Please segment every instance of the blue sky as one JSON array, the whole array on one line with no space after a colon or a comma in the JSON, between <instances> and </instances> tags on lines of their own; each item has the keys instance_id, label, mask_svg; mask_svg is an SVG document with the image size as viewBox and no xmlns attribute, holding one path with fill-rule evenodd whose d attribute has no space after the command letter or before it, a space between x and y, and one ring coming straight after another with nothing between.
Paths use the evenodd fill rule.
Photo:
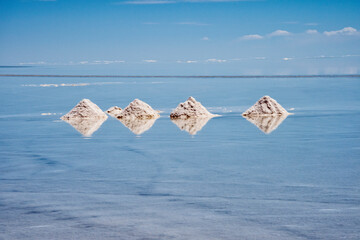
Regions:
<instances>
[{"instance_id":1,"label":"blue sky","mask_svg":"<svg viewBox=\"0 0 360 240\"><path fill-rule=\"evenodd\" d=\"M83 67L87 69L109 69L117 73L167 73L180 74L305 74L360 73L360 1L341 0L343 1L329 0L325 1L291 0L238 1L234 0L134 0L120 1L112 0L94 1L78 0L0 0L0 65Z\"/></svg>"}]
</instances>

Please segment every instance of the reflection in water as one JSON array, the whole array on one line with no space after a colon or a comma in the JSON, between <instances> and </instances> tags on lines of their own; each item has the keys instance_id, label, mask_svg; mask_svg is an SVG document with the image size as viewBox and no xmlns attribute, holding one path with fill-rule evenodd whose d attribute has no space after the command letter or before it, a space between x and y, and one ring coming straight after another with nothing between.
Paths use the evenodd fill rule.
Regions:
<instances>
[{"instance_id":1,"label":"reflection in water","mask_svg":"<svg viewBox=\"0 0 360 240\"><path fill-rule=\"evenodd\" d=\"M179 119L181 118L175 119L171 119L171 121L179 127L182 131L184 130L188 132L189 134L194 135L203 128L212 117L212 116L208 117L204 117L198 118L192 117L185 119Z\"/></svg>"},{"instance_id":2,"label":"reflection in water","mask_svg":"<svg viewBox=\"0 0 360 240\"><path fill-rule=\"evenodd\" d=\"M269 134L273 131L286 119L288 115L286 114L281 114L283 115L264 116L254 115L244 116L247 120L255 125L263 132L267 134Z\"/></svg>"},{"instance_id":3,"label":"reflection in water","mask_svg":"<svg viewBox=\"0 0 360 240\"><path fill-rule=\"evenodd\" d=\"M107 117L107 116L103 117L85 118L77 118L63 119L64 121L68 123L84 136L87 137L91 137L92 134L99 129L102 124L106 121Z\"/></svg>"},{"instance_id":4,"label":"reflection in water","mask_svg":"<svg viewBox=\"0 0 360 240\"><path fill-rule=\"evenodd\" d=\"M134 134L139 135L143 134L144 132L149 130L154 124L157 118L148 119L130 118L118 118L121 123L126 127L131 130Z\"/></svg>"}]
</instances>

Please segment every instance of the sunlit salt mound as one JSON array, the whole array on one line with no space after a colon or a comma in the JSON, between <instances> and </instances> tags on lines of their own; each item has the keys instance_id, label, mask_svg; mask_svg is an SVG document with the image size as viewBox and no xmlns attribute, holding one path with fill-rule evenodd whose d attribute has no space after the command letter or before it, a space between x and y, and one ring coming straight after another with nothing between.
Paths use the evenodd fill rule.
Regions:
<instances>
[{"instance_id":1,"label":"sunlit salt mound","mask_svg":"<svg viewBox=\"0 0 360 240\"><path fill-rule=\"evenodd\" d=\"M107 119L107 115L95 104L88 99L83 99L69 112L60 118L63 120L66 120L76 118L82 118L80 119L89 118L103 118Z\"/></svg>"},{"instance_id":2,"label":"sunlit salt mound","mask_svg":"<svg viewBox=\"0 0 360 240\"><path fill-rule=\"evenodd\" d=\"M84 99L78 103L72 110L65 115L60 118L65 121L75 128L78 131L85 136L91 136L95 131L99 129L103 122L107 119L107 115L94 103L87 99Z\"/></svg>"},{"instance_id":3,"label":"sunlit salt mound","mask_svg":"<svg viewBox=\"0 0 360 240\"><path fill-rule=\"evenodd\" d=\"M267 134L269 134L273 131L278 128L279 125L287 118L288 114L283 114L279 115L270 115L266 116L256 115L252 115L244 116L247 120L255 125L263 132Z\"/></svg>"},{"instance_id":4,"label":"sunlit salt mound","mask_svg":"<svg viewBox=\"0 0 360 240\"><path fill-rule=\"evenodd\" d=\"M146 103L138 99L133 100L128 106L119 113L116 117L120 119L123 118L142 119L155 119L159 117L160 117L159 113Z\"/></svg>"},{"instance_id":5,"label":"sunlit salt mound","mask_svg":"<svg viewBox=\"0 0 360 240\"><path fill-rule=\"evenodd\" d=\"M186 119L180 118L172 118L171 121L176 125L183 131L185 130L187 132L192 135L194 135L203 128L212 117L212 116L208 117L199 117L201 118L195 117L190 117Z\"/></svg>"},{"instance_id":6,"label":"sunlit salt mound","mask_svg":"<svg viewBox=\"0 0 360 240\"><path fill-rule=\"evenodd\" d=\"M117 117L122 111L122 109L116 106L110 108L105 112L107 113L111 116L113 117Z\"/></svg>"},{"instance_id":7,"label":"sunlit salt mound","mask_svg":"<svg viewBox=\"0 0 360 240\"><path fill-rule=\"evenodd\" d=\"M105 122L107 118L103 117L95 117L91 118L77 118L63 119L64 121L68 123L84 136L87 137L91 137L92 134L99 129L101 125Z\"/></svg>"},{"instance_id":8,"label":"sunlit salt mound","mask_svg":"<svg viewBox=\"0 0 360 240\"><path fill-rule=\"evenodd\" d=\"M119 121L126 127L135 134L138 135L140 135L149 130L154 124L156 120L156 118L149 119L131 118L119 118Z\"/></svg>"},{"instance_id":9,"label":"sunlit salt mound","mask_svg":"<svg viewBox=\"0 0 360 240\"><path fill-rule=\"evenodd\" d=\"M275 100L268 96L263 96L265 97L260 98L255 104L242 114L244 116L248 116L257 115L261 116L276 115L280 115L284 114L288 115L289 113Z\"/></svg>"},{"instance_id":10,"label":"sunlit salt mound","mask_svg":"<svg viewBox=\"0 0 360 240\"><path fill-rule=\"evenodd\" d=\"M177 108L172 111L170 115L170 118L174 119L178 119L178 118L182 119L186 119L192 117L203 117L205 118L217 116L218 115L211 114L200 102L196 101L194 97L189 97L184 103L180 103L177 107Z\"/></svg>"}]
</instances>

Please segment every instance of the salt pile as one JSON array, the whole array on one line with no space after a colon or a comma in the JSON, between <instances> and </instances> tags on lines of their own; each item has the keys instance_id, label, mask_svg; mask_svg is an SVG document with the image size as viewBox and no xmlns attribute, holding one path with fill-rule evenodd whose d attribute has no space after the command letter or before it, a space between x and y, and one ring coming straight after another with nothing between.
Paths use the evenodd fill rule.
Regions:
<instances>
[{"instance_id":1,"label":"salt pile","mask_svg":"<svg viewBox=\"0 0 360 240\"><path fill-rule=\"evenodd\" d=\"M263 96L265 97L260 98L255 104L242 114L244 116L257 115L261 116L272 115L280 115L284 114L288 115L289 113L275 100L268 96Z\"/></svg>"},{"instance_id":2,"label":"salt pile","mask_svg":"<svg viewBox=\"0 0 360 240\"><path fill-rule=\"evenodd\" d=\"M116 117L120 119L123 118L142 119L155 119L159 117L160 117L159 113L146 103L138 99L133 100L128 106L117 114Z\"/></svg>"},{"instance_id":3,"label":"salt pile","mask_svg":"<svg viewBox=\"0 0 360 240\"><path fill-rule=\"evenodd\" d=\"M287 114L283 114L281 115L267 115L269 116L252 115L244 116L248 121L252 123L256 126L263 132L267 134L269 134L276 129L277 129L280 124L286 119L288 115Z\"/></svg>"},{"instance_id":4,"label":"salt pile","mask_svg":"<svg viewBox=\"0 0 360 240\"><path fill-rule=\"evenodd\" d=\"M216 116L216 115L210 113L201 103L196 101L194 97L189 97L184 103L180 103L177 107L177 108L172 111L170 115L170 118L175 119L179 118L182 119L186 119L192 117L211 117L209 118Z\"/></svg>"},{"instance_id":5,"label":"salt pile","mask_svg":"<svg viewBox=\"0 0 360 240\"><path fill-rule=\"evenodd\" d=\"M149 130L154 124L156 120L156 118L148 119L130 118L119 118L119 121L126 127L135 134L138 135L140 135Z\"/></svg>"},{"instance_id":6,"label":"salt pile","mask_svg":"<svg viewBox=\"0 0 360 240\"><path fill-rule=\"evenodd\" d=\"M210 117L193 118L195 117L185 119L179 118L175 118L171 119L172 122L179 127L180 130L188 132L190 135L194 135L203 128L212 117L211 115Z\"/></svg>"},{"instance_id":7,"label":"salt pile","mask_svg":"<svg viewBox=\"0 0 360 240\"><path fill-rule=\"evenodd\" d=\"M82 134L87 137L91 136L94 132L98 130L103 123L107 119L107 115L94 103L87 99L84 99L78 103L72 110L60 118L72 126L78 131Z\"/></svg>"},{"instance_id":8,"label":"salt pile","mask_svg":"<svg viewBox=\"0 0 360 240\"><path fill-rule=\"evenodd\" d=\"M80 119L89 118L103 118L107 119L107 115L95 104L88 99L83 99L69 112L60 118L63 120L67 120L77 118L82 118Z\"/></svg>"},{"instance_id":9,"label":"salt pile","mask_svg":"<svg viewBox=\"0 0 360 240\"><path fill-rule=\"evenodd\" d=\"M119 107L115 106L110 108L105 112L107 113L111 116L113 117L117 117L121 112L123 110Z\"/></svg>"}]
</instances>

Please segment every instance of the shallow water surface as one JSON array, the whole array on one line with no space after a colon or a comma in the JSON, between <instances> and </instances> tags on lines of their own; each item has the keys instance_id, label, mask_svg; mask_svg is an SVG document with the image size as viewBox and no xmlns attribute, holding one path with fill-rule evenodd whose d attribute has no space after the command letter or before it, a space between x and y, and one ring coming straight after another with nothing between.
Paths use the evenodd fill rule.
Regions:
<instances>
[{"instance_id":1,"label":"shallow water surface","mask_svg":"<svg viewBox=\"0 0 360 240\"><path fill-rule=\"evenodd\" d=\"M0 239L359 239L360 209L360 115L359 78L215 79L182 79L52 78L0 77ZM111 117L83 133L59 118L84 98L88 98L104 110L115 105L123 108L136 97L162 112L160 118L153 122L125 123ZM192 95L212 112L222 116L203 122L173 122L168 117L172 109ZM240 114L264 95L269 95L295 114L284 119L245 119Z\"/></svg>"}]
</instances>

